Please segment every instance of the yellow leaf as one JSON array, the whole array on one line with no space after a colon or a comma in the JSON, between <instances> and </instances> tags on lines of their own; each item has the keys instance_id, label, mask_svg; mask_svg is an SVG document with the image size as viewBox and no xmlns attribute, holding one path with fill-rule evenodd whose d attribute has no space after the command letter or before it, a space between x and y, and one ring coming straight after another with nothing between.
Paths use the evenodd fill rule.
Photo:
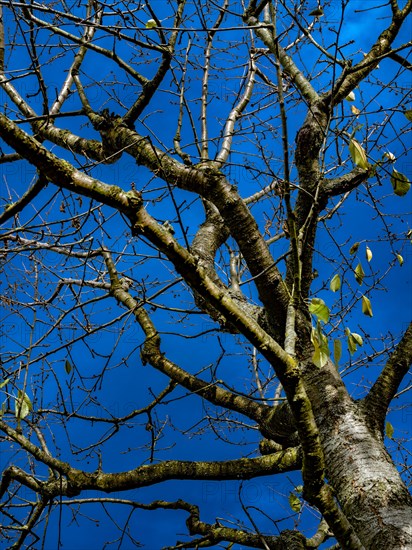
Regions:
<instances>
[{"instance_id":1,"label":"yellow leaf","mask_svg":"<svg viewBox=\"0 0 412 550\"><path fill-rule=\"evenodd\" d=\"M316 316L320 320L326 323L329 321L329 309L323 300L319 298L313 298L309 306L309 312Z\"/></svg>"},{"instance_id":2,"label":"yellow leaf","mask_svg":"<svg viewBox=\"0 0 412 550\"><path fill-rule=\"evenodd\" d=\"M346 327L345 332L347 339L348 349L351 356L357 349L357 345L362 346L363 344L363 340L361 336L359 334L355 333L351 333L350 329Z\"/></svg>"},{"instance_id":3,"label":"yellow leaf","mask_svg":"<svg viewBox=\"0 0 412 550\"><path fill-rule=\"evenodd\" d=\"M384 153L383 158L386 159L391 162L394 162L396 159L395 155L389 151Z\"/></svg>"},{"instance_id":4,"label":"yellow leaf","mask_svg":"<svg viewBox=\"0 0 412 550\"><path fill-rule=\"evenodd\" d=\"M355 242L351 247L349 251L349 254L352 255L356 253L360 245L360 243L359 242Z\"/></svg>"},{"instance_id":5,"label":"yellow leaf","mask_svg":"<svg viewBox=\"0 0 412 550\"><path fill-rule=\"evenodd\" d=\"M366 258L368 262L370 262L373 256L371 249L367 246L366 247Z\"/></svg>"},{"instance_id":6,"label":"yellow leaf","mask_svg":"<svg viewBox=\"0 0 412 550\"><path fill-rule=\"evenodd\" d=\"M404 261L403 257L399 254L396 254L396 256L400 266L402 266L404 262Z\"/></svg>"},{"instance_id":7,"label":"yellow leaf","mask_svg":"<svg viewBox=\"0 0 412 550\"><path fill-rule=\"evenodd\" d=\"M332 290L334 292L338 291L341 287L341 281L340 276L339 274L335 274L330 283L330 290Z\"/></svg>"},{"instance_id":8,"label":"yellow leaf","mask_svg":"<svg viewBox=\"0 0 412 550\"><path fill-rule=\"evenodd\" d=\"M359 285L362 285L363 280L365 275L365 273L362 266L360 261L355 269L355 279Z\"/></svg>"},{"instance_id":9,"label":"yellow leaf","mask_svg":"<svg viewBox=\"0 0 412 550\"><path fill-rule=\"evenodd\" d=\"M327 362L330 355L327 338L326 336L322 334L318 326L317 330L312 327L311 337L311 341L314 347L314 352L312 358L313 364L319 368L323 368Z\"/></svg>"},{"instance_id":10,"label":"yellow leaf","mask_svg":"<svg viewBox=\"0 0 412 550\"><path fill-rule=\"evenodd\" d=\"M361 346L363 345L363 340L361 336L359 334L355 333L351 333L352 338L353 338L358 345Z\"/></svg>"},{"instance_id":11,"label":"yellow leaf","mask_svg":"<svg viewBox=\"0 0 412 550\"><path fill-rule=\"evenodd\" d=\"M295 493L290 493L289 498L289 504L293 511L298 512L300 512L301 508L301 503L299 497L294 494Z\"/></svg>"},{"instance_id":12,"label":"yellow leaf","mask_svg":"<svg viewBox=\"0 0 412 550\"><path fill-rule=\"evenodd\" d=\"M145 26L147 29L151 29L157 27L157 24L155 20L153 19L149 19L146 24Z\"/></svg>"},{"instance_id":13,"label":"yellow leaf","mask_svg":"<svg viewBox=\"0 0 412 550\"><path fill-rule=\"evenodd\" d=\"M354 139L351 139L349 145L349 149L351 157L354 163L361 168L366 169L370 168L368 163L365 151L358 141Z\"/></svg>"},{"instance_id":14,"label":"yellow leaf","mask_svg":"<svg viewBox=\"0 0 412 550\"><path fill-rule=\"evenodd\" d=\"M412 122L412 110L406 110L404 113L404 114L408 120Z\"/></svg>"},{"instance_id":15,"label":"yellow leaf","mask_svg":"<svg viewBox=\"0 0 412 550\"><path fill-rule=\"evenodd\" d=\"M373 314L370 300L365 296L362 296L362 313L363 313L368 316L373 317Z\"/></svg>"},{"instance_id":16,"label":"yellow leaf","mask_svg":"<svg viewBox=\"0 0 412 550\"><path fill-rule=\"evenodd\" d=\"M18 390L18 396L15 400L15 415L17 419L24 419L31 411L33 407L30 399L26 393L21 390Z\"/></svg>"},{"instance_id":17,"label":"yellow leaf","mask_svg":"<svg viewBox=\"0 0 412 550\"><path fill-rule=\"evenodd\" d=\"M347 338L348 348L350 355L354 355L352 354L357 350L357 346L356 342L353 338L351 333L350 332Z\"/></svg>"},{"instance_id":18,"label":"yellow leaf","mask_svg":"<svg viewBox=\"0 0 412 550\"><path fill-rule=\"evenodd\" d=\"M352 105L351 108L351 112L355 115L359 115L361 111L354 105Z\"/></svg>"},{"instance_id":19,"label":"yellow leaf","mask_svg":"<svg viewBox=\"0 0 412 550\"><path fill-rule=\"evenodd\" d=\"M352 90L346 97L345 99L350 102L355 101L355 94Z\"/></svg>"},{"instance_id":20,"label":"yellow leaf","mask_svg":"<svg viewBox=\"0 0 412 550\"><path fill-rule=\"evenodd\" d=\"M7 385L10 381L10 378L7 378L7 379L0 383L0 389Z\"/></svg>"}]
</instances>

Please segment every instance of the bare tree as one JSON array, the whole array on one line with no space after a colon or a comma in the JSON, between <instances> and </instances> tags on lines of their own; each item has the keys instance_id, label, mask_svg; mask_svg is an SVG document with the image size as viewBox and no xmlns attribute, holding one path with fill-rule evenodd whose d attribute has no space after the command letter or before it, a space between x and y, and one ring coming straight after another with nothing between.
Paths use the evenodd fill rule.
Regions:
<instances>
[{"instance_id":1,"label":"bare tree","mask_svg":"<svg viewBox=\"0 0 412 550\"><path fill-rule=\"evenodd\" d=\"M187 517L187 535L180 524L172 548L193 548L231 544L265 549L317 548L327 541L349 549L412 548L410 474L402 414L407 415L408 370L412 359L412 328L408 323L406 285L410 231L407 226L408 156L410 149L410 0L381 2L327 1L322 6L302 0L219 1L113 2L63 0L43 3L0 0L0 40L2 208L1 242L3 326L1 357L2 531L9 548L59 548L70 523L88 522L87 515L105 518L118 533L105 542L127 549L138 546L144 530L133 518L142 511ZM211 508L187 487L232 480L238 484L237 519ZM272 502L253 507L245 498L246 479L297 479L277 499L290 501L286 511ZM135 490L152 486L150 503ZM398 403L403 408L387 423L387 412ZM188 480L169 492L167 480ZM60 537L50 542L50 529Z\"/></svg>"}]
</instances>

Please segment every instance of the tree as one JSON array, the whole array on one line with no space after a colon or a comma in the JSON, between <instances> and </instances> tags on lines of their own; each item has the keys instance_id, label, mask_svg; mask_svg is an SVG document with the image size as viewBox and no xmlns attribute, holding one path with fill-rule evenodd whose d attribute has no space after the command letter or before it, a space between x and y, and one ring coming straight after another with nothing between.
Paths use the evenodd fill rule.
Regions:
<instances>
[{"instance_id":1,"label":"tree","mask_svg":"<svg viewBox=\"0 0 412 550\"><path fill-rule=\"evenodd\" d=\"M342 548L412 548L411 502L405 428L407 376L412 356L412 326L408 324L407 265L409 240L407 210L411 67L408 21L412 0L391 0L387 4L335 1L319 6L304 1L196 2L25 2L2 1L0 42L2 199L1 240L3 322L1 380L3 469L0 487L3 532L10 548L58 547L75 523L87 522L89 514L118 528L116 547L132 548L145 533L132 519L143 511L183 521L175 530L177 540L187 520L187 534L177 548L232 544L256 548L317 548L329 539ZM215 484L236 479L238 519L216 519L217 511L199 497L199 482ZM276 480L283 476L290 509L279 509L274 500L254 506L245 501L246 480ZM404 409L387 421L388 410L399 402Z\"/></svg>"}]
</instances>

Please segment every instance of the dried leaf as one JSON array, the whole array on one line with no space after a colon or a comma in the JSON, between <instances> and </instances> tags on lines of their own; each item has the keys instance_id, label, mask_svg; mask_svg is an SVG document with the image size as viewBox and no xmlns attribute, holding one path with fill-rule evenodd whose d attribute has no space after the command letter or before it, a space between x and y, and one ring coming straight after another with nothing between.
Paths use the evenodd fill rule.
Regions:
<instances>
[{"instance_id":1,"label":"dried leaf","mask_svg":"<svg viewBox=\"0 0 412 550\"><path fill-rule=\"evenodd\" d=\"M368 262L370 262L373 256L371 249L367 246L366 247L366 258Z\"/></svg>"},{"instance_id":2,"label":"dried leaf","mask_svg":"<svg viewBox=\"0 0 412 550\"><path fill-rule=\"evenodd\" d=\"M396 254L396 256L400 266L402 266L404 262L404 261L403 257L399 254Z\"/></svg>"},{"instance_id":3,"label":"dried leaf","mask_svg":"<svg viewBox=\"0 0 412 550\"><path fill-rule=\"evenodd\" d=\"M363 313L368 316L373 317L373 314L370 300L365 296L362 296L362 313Z\"/></svg>"},{"instance_id":4,"label":"dried leaf","mask_svg":"<svg viewBox=\"0 0 412 550\"><path fill-rule=\"evenodd\" d=\"M341 287L341 281L340 276L339 274L335 274L330 283L330 290L332 290L334 292L338 291Z\"/></svg>"},{"instance_id":5,"label":"dried leaf","mask_svg":"<svg viewBox=\"0 0 412 550\"><path fill-rule=\"evenodd\" d=\"M361 346L363 345L363 340L361 336L357 333L351 333L352 338L353 338L358 345Z\"/></svg>"},{"instance_id":6,"label":"dried leaf","mask_svg":"<svg viewBox=\"0 0 412 550\"><path fill-rule=\"evenodd\" d=\"M349 145L349 149L351 157L354 163L361 168L366 169L370 168L368 163L365 151L358 141L354 139L351 139Z\"/></svg>"},{"instance_id":7,"label":"dried leaf","mask_svg":"<svg viewBox=\"0 0 412 550\"><path fill-rule=\"evenodd\" d=\"M389 160L390 162L394 162L396 159L395 155L389 151L384 153L383 158Z\"/></svg>"},{"instance_id":8,"label":"dried leaf","mask_svg":"<svg viewBox=\"0 0 412 550\"><path fill-rule=\"evenodd\" d=\"M354 272L355 274L355 278L356 282L360 285L362 285L365 274L365 273L362 266L360 262L359 262Z\"/></svg>"}]
</instances>

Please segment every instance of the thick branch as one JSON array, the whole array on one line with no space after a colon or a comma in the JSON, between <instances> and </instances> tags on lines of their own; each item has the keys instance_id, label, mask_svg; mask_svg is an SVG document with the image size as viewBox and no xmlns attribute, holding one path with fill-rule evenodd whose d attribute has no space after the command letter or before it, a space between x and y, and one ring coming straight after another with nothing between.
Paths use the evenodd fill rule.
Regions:
<instances>
[{"instance_id":1,"label":"thick branch","mask_svg":"<svg viewBox=\"0 0 412 550\"><path fill-rule=\"evenodd\" d=\"M224 176L217 171L185 166L152 145L149 140L121 124L113 122L113 127L105 132L109 149L115 152L125 150L139 162L169 183L201 195L216 205L229 230L236 240L254 278L262 301L273 318L274 326L283 331L284 318L289 296L272 256L253 216L235 188L227 182ZM110 205L124 212L128 210L128 195L116 186L109 186L75 169L66 161L61 160L39 144L35 139L27 134L5 116L0 114L0 124L3 139L20 154L44 173L49 180L55 184ZM100 149L101 144L97 142Z\"/></svg>"},{"instance_id":2,"label":"thick branch","mask_svg":"<svg viewBox=\"0 0 412 550\"><path fill-rule=\"evenodd\" d=\"M382 434L384 430L384 422L388 408L398 389L403 379L412 363L412 323L411 323L394 351L390 356L384 368L368 394L363 401L366 412L366 417L371 425L375 428Z\"/></svg>"},{"instance_id":3,"label":"thick branch","mask_svg":"<svg viewBox=\"0 0 412 550\"><path fill-rule=\"evenodd\" d=\"M23 157L36 167L50 182L67 189L92 198L121 210L128 210L128 195L123 190L116 186L108 185L77 170L69 163L59 158L51 153L34 138L26 133L4 115L0 113L0 126L3 140Z\"/></svg>"},{"instance_id":4,"label":"thick branch","mask_svg":"<svg viewBox=\"0 0 412 550\"><path fill-rule=\"evenodd\" d=\"M4 75L0 74L0 83L2 87L24 116L31 123L36 135L48 140L65 149L98 161L106 161L106 156L104 152L102 144L98 141L92 139L88 139L78 136L67 130L58 128L51 122L48 117L39 117L36 113L21 96ZM56 109L59 109L59 97L56 101ZM23 153L20 158L26 158Z\"/></svg>"},{"instance_id":5,"label":"thick branch","mask_svg":"<svg viewBox=\"0 0 412 550\"><path fill-rule=\"evenodd\" d=\"M88 473L71 467L67 464L51 457L15 431L2 421L0 421L0 429L4 431L37 459L62 473L65 479L56 484L54 477L52 484L35 480L32 475L26 473L19 468L12 467L7 470L0 486L0 496L4 494L11 480L15 479L39 493L46 495L55 492L53 496L62 495L77 495L86 490L92 490L103 491L107 493L136 489L149 486L173 479L186 480L211 480L215 481L230 480L242 480L296 470L301 466L301 456L298 448L292 448L256 458L244 458L226 461L197 462L172 460L154 464L141 466L132 470L116 473L104 473L99 470L93 473Z\"/></svg>"},{"instance_id":6,"label":"thick branch","mask_svg":"<svg viewBox=\"0 0 412 550\"><path fill-rule=\"evenodd\" d=\"M256 421L262 434L266 437L284 444L294 436L294 427L290 420L290 409L283 405L275 407L270 407L262 403L257 402L244 396L238 395L220 387L215 383L209 383L191 374L180 367L167 358L160 348L160 337L153 323L145 309L130 294L121 284L113 261L108 251L103 249L103 254L109 273L111 281L111 294L134 314L145 335L145 342L141 353L143 362L149 364L191 392L218 406L237 412Z\"/></svg>"},{"instance_id":7,"label":"thick branch","mask_svg":"<svg viewBox=\"0 0 412 550\"><path fill-rule=\"evenodd\" d=\"M278 376L285 390L296 424L303 450L303 462L304 496L312 503L317 505L340 542L346 548L362 548L351 526L334 500L331 489L324 483L324 459L318 431L312 408L303 383L297 362L290 356L253 320L238 307L229 296L214 284L185 249L179 245L166 230L158 225L141 206L136 214L136 228L169 257L178 271L193 288L202 293L206 291L210 302L233 323L277 370Z\"/></svg>"},{"instance_id":8,"label":"thick branch","mask_svg":"<svg viewBox=\"0 0 412 550\"><path fill-rule=\"evenodd\" d=\"M227 541L255 548L259 548L267 550L283 550L286 548L297 550L307 548L305 537L300 532L286 530L282 532L277 536L265 536L261 534L256 534L229 527L222 526L218 522L213 525L204 522L200 520L199 507L180 501L175 504L177 509L183 509L189 512L190 515L186 522L191 535L201 535L204 537L202 546L211 546L223 541Z\"/></svg>"},{"instance_id":9,"label":"thick branch","mask_svg":"<svg viewBox=\"0 0 412 550\"><path fill-rule=\"evenodd\" d=\"M310 104L317 101L319 97L317 93L312 86L309 81L298 68L291 57L289 56L279 43L278 38L274 36L272 29L268 28L268 25L259 22L256 15L249 7L244 16L245 22L251 26L255 26L255 34L259 37L274 56L279 59L284 71L290 78L305 100Z\"/></svg>"},{"instance_id":10,"label":"thick branch","mask_svg":"<svg viewBox=\"0 0 412 550\"><path fill-rule=\"evenodd\" d=\"M296 137L296 146L295 159L299 177L299 191L295 206L296 228L300 236L300 241L301 250L300 263L302 267L301 280L301 298L307 298L312 280L312 261L317 225L317 216L326 204L326 197L322 195L321 185L322 181L321 168L319 162L320 151L325 139L329 119L327 109L323 101L316 101L308 110L305 120ZM294 271L295 267L291 257L288 262L287 282L291 288L295 277Z\"/></svg>"},{"instance_id":11,"label":"thick branch","mask_svg":"<svg viewBox=\"0 0 412 550\"><path fill-rule=\"evenodd\" d=\"M412 12L412 0L408 0L402 11L397 7L393 9L393 16L390 24L380 35L372 47L363 60L348 70L342 81L337 81L337 86L326 95L327 99L331 101L331 106L336 106L368 76L377 66L381 57L384 56L390 52L391 46L399 32L406 18Z\"/></svg>"},{"instance_id":12,"label":"thick branch","mask_svg":"<svg viewBox=\"0 0 412 550\"><path fill-rule=\"evenodd\" d=\"M328 198L343 194L356 188L367 180L369 176L369 171L356 167L350 172L336 178L330 179L324 179L322 185L322 192L321 190L322 197Z\"/></svg>"}]
</instances>

